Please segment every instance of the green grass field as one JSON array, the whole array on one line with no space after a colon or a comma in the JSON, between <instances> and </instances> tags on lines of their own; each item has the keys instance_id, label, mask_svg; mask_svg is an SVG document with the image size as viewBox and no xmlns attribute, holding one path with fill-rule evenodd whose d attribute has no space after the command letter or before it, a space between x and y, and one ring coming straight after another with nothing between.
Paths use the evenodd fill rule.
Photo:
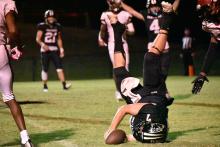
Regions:
<instances>
[{"instance_id":1,"label":"green grass field","mask_svg":"<svg viewBox=\"0 0 220 147\"><path fill-rule=\"evenodd\" d=\"M112 79L101 79L97 80L82 80L70 81L73 85L69 91L62 91L60 82L54 81L49 82L49 93L42 93L42 86L40 82L18 82L14 83L14 89L17 99L20 103L24 113L27 127L33 142L36 146L43 147L99 147L108 146L104 144L103 135L105 131L108 127L114 114L119 106L125 104L124 102L117 102L114 98L114 93L115 87ZM219 89L220 85L220 77L209 77L210 82L205 84L202 92L198 95L192 95L191 90L193 77L170 76L167 82L170 92L175 98L175 102L169 109L169 126L170 128L168 142L164 144L158 144L152 145L135 142L123 144L118 146L124 147L131 146L139 146L162 147L166 146L181 147L186 147L190 146L195 147L209 147L220 146L220 93ZM0 146L19 146L18 131L12 118L8 110L3 103L0 103ZM130 131L128 123L129 117L127 117L118 128L125 129L128 134Z\"/></svg>"}]
</instances>

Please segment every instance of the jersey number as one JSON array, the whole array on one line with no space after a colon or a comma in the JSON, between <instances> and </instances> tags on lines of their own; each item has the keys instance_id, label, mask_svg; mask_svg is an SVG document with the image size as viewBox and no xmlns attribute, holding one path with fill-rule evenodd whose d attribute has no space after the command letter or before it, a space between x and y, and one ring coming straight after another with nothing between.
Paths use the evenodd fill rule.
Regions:
<instances>
[{"instance_id":1,"label":"jersey number","mask_svg":"<svg viewBox=\"0 0 220 147\"><path fill-rule=\"evenodd\" d=\"M147 114L146 120L147 122L151 122L150 114Z\"/></svg>"},{"instance_id":2,"label":"jersey number","mask_svg":"<svg viewBox=\"0 0 220 147\"><path fill-rule=\"evenodd\" d=\"M56 42L56 38L57 34L56 32L47 32L45 35L45 42L48 43L55 43Z\"/></svg>"},{"instance_id":3,"label":"jersey number","mask_svg":"<svg viewBox=\"0 0 220 147\"><path fill-rule=\"evenodd\" d=\"M150 31L155 31L153 32L158 33L160 28L159 26L159 22L158 19L154 19L151 24L149 28Z\"/></svg>"}]
</instances>

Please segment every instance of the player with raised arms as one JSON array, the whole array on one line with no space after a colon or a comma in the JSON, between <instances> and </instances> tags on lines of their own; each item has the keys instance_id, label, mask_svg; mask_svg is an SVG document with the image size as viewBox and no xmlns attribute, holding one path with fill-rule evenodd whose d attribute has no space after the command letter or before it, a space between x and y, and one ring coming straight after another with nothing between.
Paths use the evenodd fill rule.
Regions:
<instances>
[{"instance_id":1,"label":"player with raised arms","mask_svg":"<svg viewBox=\"0 0 220 147\"><path fill-rule=\"evenodd\" d=\"M46 92L48 91L48 87L47 83L48 79L48 76L49 64L51 60L55 66L59 80L62 82L63 88L64 90L68 90L71 86L71 84L70 83L66 83L63 66L62 63L62 59L64 56L64 51L62 37L61 29L61 25L57 22L54 11L52 10L47 10L44 14L45 22L40 23L39 22L37 30L38 29L36 37L36 41L40 46L41 57L42 67L41 77L43 82L43 91Z\"/></svg>"},{"instance_id":2,"label":"player with raised arms","mask_svg":"<svg viewBox=\"0 0 220 147\"><path fill-rule=\"evenodd\" d=\"M165 48L168 35L173 18L181 0L175 0L173 3L172 1L166 2L162 2L162 6L163 10L162 14L162 18L160 22L160 29L159 33L155 39L152 47L146 53L144 57L144 73L143 77L145 82L144 82L143 86L139 83L139 79L134 77L126 70L125 65L124 53L123 49L115 51L114 56L114 73L116 77L117 81L117 86L128 105L121 106L116 113L113 119L111 124L106 132L104 136L105 140L108 144L114 144L114 139L112 142L108 142L110 134L116 131L120 123L126 115L131 115L131 127L132 133L131 135L127 135L127 139L122 139L130 141L136 140L143 143L161 143L165 142L167 137L168 131L168 110L167 106L170 105L166 97L166 88L164 79L161 73L161 68L160 55Z\"/></svg>"},{"instance_id":3,"label":"player with raised arms","mask_svg":"<svg viewBox=\"0 0 220 147\"><path fill-rule=\"evenodd\" d=\"M125 11L121 8L121 0L107 0L108 6L109 4L109 8L107 11L103 12L100 19L101 19L101 23L100 30L98 38L98 42L99 46L103 47L108 46L109 56L113 66L114 62L114 53L117 48L123 48L125 53L126 69L129 70L129 49L128 44L126 38L127 34L131 35L134 34L135 30L134 29L133 24L131 21L132 15ZM121 99L121 96L118 90L116 90L115 95L116 99L119 100ZM107 32L108 39L106 42L106 33ZM113 77L115 80L115 77L113 73Z\"/></svg>"},{"instance_id":4,"label":"player with raised arms","mask_svg":"<svg viewBox=\"0 0 220 147\"><path fill-rule=\"evenodd\" d=\"M6 103L9 108L14 119L20 132L21 144L22 147L33 147L33 145L27 132L24 118L23 113L21 108L15 99L15 95L13 93L13 88L12 90L13 84L13 76L11 67L10 62L10 57L14 60L16 60L20 59L21 55L22 46L16 22L16 17L18 13L17 10L15 2L11 0L1 0L0 3L0 91L1 91L4 103Z\"/></svg>"}]
</instances>

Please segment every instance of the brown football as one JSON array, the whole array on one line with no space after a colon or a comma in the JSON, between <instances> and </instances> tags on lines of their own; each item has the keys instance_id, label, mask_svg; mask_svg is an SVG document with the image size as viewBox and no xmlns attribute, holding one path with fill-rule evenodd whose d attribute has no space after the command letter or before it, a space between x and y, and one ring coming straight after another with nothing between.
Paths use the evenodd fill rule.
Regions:
<instances>
[{"instance_id":1,"label":"brown football","mask_svg":"<svg viewBox=\"0 0 220 147\"><path fill-rule=\"evenodd\" d=\"M120 144L125 142L127 137L126 138L126 134L123 130L119 129L115 129L117 130L112 131L106 139L105 142L107 144Z\"/></svg>"}]
</instances>

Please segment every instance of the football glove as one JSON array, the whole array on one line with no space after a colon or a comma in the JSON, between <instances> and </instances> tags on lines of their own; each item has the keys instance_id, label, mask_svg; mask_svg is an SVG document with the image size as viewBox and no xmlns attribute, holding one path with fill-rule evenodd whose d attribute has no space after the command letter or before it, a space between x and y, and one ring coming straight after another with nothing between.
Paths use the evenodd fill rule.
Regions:
<instances>
[{"instance_id":1,"label":"football glove","mask_svg":"<svg viewBox=\"0 0 220 147\"><path fill-rule=\"evenodd\" d=\"M17 60L21 57L22 53L16 46L15 48L11 49L11 55L12 59Z\"/></svg>"},{"instance_id":2,"label":"football glove","mask_svg":"<svg viewBox=\"0 0 220 147\"><path fill-rule=\"evenodd\" d=\"M200 75L191 83L194 83L192 90L193 95L194 94L198 94L200 92L205 81L209 82L208 78L206 76Z\"/></svg>"}]
</instances>

